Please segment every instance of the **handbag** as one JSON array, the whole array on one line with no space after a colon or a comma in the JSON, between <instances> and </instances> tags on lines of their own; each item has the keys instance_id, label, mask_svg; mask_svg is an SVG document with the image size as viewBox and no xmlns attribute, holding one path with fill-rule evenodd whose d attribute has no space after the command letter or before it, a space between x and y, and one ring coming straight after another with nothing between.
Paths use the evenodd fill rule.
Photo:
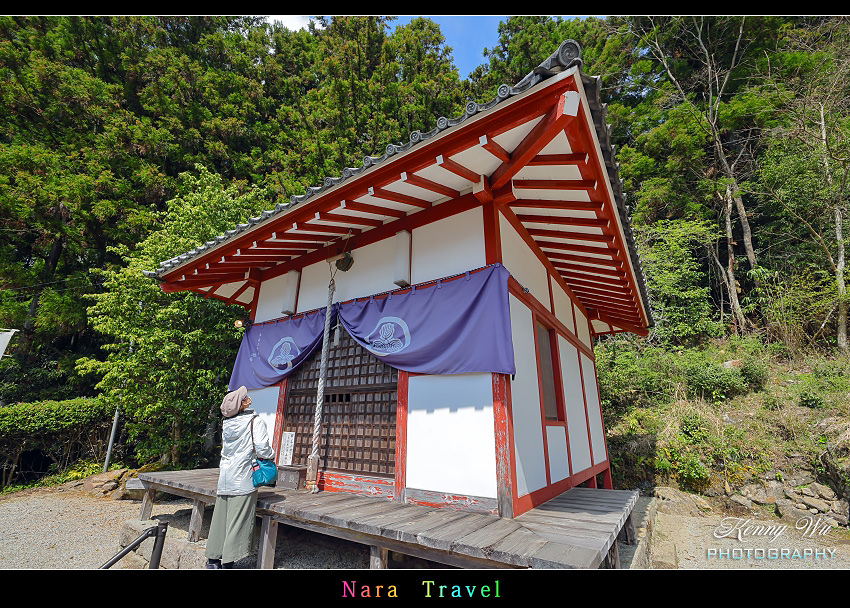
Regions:
<instances>
[{"instance_id":1,"label":"handbag","mask_svg":"<svg viewBox=\"0 0 850 608\"><path fill-rule=\"evenodd\" d=\"M268 486L269 487L275 487L278 473L277 467L273 461L268 459L263 459L257 458L253 435L253 428L254 416L251 421L251 435L254 457L251 464L252 470L252 480L254 487Z\"/></svg>"}]
</instances>

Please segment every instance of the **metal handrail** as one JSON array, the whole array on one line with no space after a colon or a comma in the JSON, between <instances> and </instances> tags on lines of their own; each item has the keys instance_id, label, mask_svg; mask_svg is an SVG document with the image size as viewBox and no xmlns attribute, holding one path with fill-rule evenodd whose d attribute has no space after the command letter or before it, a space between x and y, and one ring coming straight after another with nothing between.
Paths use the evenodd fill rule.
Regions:
<instances>
[{"instance_id":1,"label":"metal handrail","mask_svg":"<svg viewBox=\"0 0 850 608\"><path fill-rule=\"evenodd\" d=\"M147 529L136 539L99 568L100 569L108 569L126 555L135 549L146 539L155 536L154 544L149 565L149 569L158 569L160 562L165 539L168 525L168 522L159 522L157 525Z\"/></svg>"}]
</instances>

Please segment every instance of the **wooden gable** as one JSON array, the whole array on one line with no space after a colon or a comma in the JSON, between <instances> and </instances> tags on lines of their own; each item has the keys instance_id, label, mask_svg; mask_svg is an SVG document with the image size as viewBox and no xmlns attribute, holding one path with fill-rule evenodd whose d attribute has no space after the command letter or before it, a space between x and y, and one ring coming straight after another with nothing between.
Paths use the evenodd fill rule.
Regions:
<instances>
[{"instance_id":1,"label":"wooden gable","mask_svg":"<svg viewBox=\"0 0 850 608\"><path fill-rule=\"evenodd\" d=\"M627 331L643 334L652 323L644 281L623 202L623 194L598 93L598 80L581 74L578 44L568 40L547 60L513 87L502 85L497 98L486 104L469 103L463 116L451 120L440 118L435 129L426 133L414 132L404 145L389 144L381 157L366 157L361 167L344 169L340 177L327 177L321 186L313 188L192 251L162 263L159 269L144 274L159 281L164 292L187 290L250 308L261 282L342 253L344 245L353 250L476 207L493 208L506 218L529 246L560 278L563 287L582 305L596 333ZM487 224L490 230L498 231L498 213Z\"/></svg>"}]
</instances>

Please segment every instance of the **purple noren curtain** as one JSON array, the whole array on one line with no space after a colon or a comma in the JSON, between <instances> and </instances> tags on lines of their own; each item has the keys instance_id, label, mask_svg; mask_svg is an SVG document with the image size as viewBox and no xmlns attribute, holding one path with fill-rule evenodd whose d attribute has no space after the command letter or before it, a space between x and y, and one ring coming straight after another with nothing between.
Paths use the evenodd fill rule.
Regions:
<instances>
[{"instance_id":1,"label":"purple noren curtain","mask_svg":"<svg viewBox=\"0 0 850 608\"><path fill-rule=\"evenodd\" d=\"M335 306L340 322L355 340L380 360L400 370L426 374L453 374L477 372L515 373L508 296L508 271L497 263L478 272L471 272L451 280L439 281L426 287L412 288L409 292L347 303ZM321 342L324 323L324 310L298 318L252 326L246 331L237 358L230 384L230 391L243 385L249 388L259 388L279 382L305 360Z\"/></svg>"}]
</instances>

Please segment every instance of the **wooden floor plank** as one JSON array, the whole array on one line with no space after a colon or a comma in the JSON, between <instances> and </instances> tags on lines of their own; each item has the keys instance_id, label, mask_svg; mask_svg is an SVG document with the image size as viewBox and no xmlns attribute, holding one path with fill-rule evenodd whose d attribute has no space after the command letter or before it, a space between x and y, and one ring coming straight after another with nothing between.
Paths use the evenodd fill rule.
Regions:
<instances>
[{"instance_id":1,"label":"wooden floor plank","mask_svg":"<svg viewBox=\"0 0 850 608\"><path fill-rule=\"evenodd\" d=\"M423 516L419 518L415 518L408 522L390 525L386 527L382 536L387 536L394 539L412 543L417 543L417 537L420 533L425 532L433 528L446 525L457 519L462 518L469 514L460 511L445 509L434 509Z\"/></svg>"},{"instance_id":2,"label":"wooden floor plank","mask_svg":"<svg viewBox=\"0 0 850 608\"><path fill-rule=\"evenodd\" d=\"M417 535L417 541L422 545L447 551L451 549L453 543L458 538L469 534L477 530L485 527L492 522L491 516L472 514L467 517L459 519L449 523L423 532Z\"/></svg>"},{"instance_id":3,"label":"wooden floor plank","mask_svg":"<svg viewBox=\"0 0 850 608\"><path fill-rule=\"evenodd\" d=\"M524 527L520 527L490 547L488 552L490 558L516 565L529 567L532 556L548 542L532 531Z\"/></svg>"},{"instance_id":4,"label":"wooden floor plank","mask_svg":"<svg viewBox=\"0 0 850 608\"><path fill-rule=\"evenodd\" d=\"M517 520L500 518L495 521L481 528L460 537L452 543L451 550L474 557L483 558L488 558L488 548L502 540L508 535L521 527Z\"/></svg>"},{"instance_id":5,"label":"wooden floor plank","mask_svg":"<svg viewBox=\"0 0 850 608\"><path fill-rule=\"evenodd\" d=\"M598 551L584 547L568 546L558 543L548 542L530 557L529 562L530 567L534 569L590 568L597 568L601 562Z\"/></svg>"},{"instance_id":6,"label":"wooden floor plank","mask_svg":"<svg viewBox=\"0 0 850 608\"><path fill-rule=\"evenodd\" d=\"M349 492L324 491L312 494L299 490L264 488L258 494L258 513L271 514L278 521L361 542L370 539L368 545L382 546L378 539L386 539L387 545L414 555L438 556L447 563L469 567L477 566L551 568L599 567L636 503L638 493L631 491L573 488L513 519L450 509L400 503L377 497L367 497ZM219 469L199 469L192 471L176 471L140 474L139 478L145 486L210 503L215 501Z\"/></svg>"},{"instance_id":7,"label":"wooden floor plank","mask_svg":"<svg viewBox=\"0 0 850 608\"><path fill-rule=\"evenodd\" d=\"M433 508L416 505L404 505L396 503L398 508L392 511L378 513L364 517L357 521L351 523L351 529L362 532L379 536L383 536L383 533L389 526L407 522L431 512Z\"/></svg>"},{"instance_id":8,"label":"wooden floor plank","mask_svg":"<svg viewBox=\"0 0 850 608\"><path fill-rule=\"evenodd\" d=\"M379 501L374 501L374 499L366 499L372 502L354 507L349 507L326 514L319 520L330 525L351 529L353 522L371 515L388 512L399 507L397 504L389 500Z\"/></svg>"}]
</instances>

